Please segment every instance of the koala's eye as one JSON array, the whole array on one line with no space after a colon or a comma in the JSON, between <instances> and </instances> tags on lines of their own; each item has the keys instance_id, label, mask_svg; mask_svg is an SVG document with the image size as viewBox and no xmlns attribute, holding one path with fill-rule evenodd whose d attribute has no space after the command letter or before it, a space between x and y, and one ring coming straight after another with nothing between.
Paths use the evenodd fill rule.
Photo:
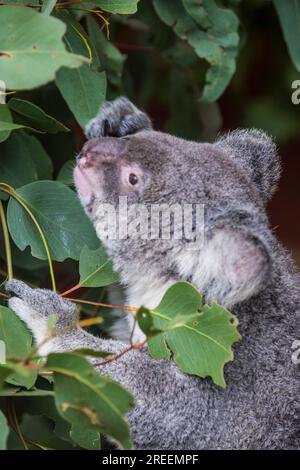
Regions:
<instances>
[{"instance_id":1,"label":"koala's eye","mask_svg":"<svg viewBox=\"0 0 300 470\"><path fill-rule=\"evenodd\" d=\"M129 183L133 186L137 184L139 180L137 176L133 173L132 172L129 176Z\"/></svg>"}]
</instances>

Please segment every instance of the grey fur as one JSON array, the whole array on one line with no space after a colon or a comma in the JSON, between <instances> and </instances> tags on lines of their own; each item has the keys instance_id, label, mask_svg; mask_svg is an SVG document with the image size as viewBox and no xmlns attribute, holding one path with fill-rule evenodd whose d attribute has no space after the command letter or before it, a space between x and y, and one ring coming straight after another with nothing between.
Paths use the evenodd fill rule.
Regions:
<instances>
[{"instance_id":1,"label":"grey fur","mask_svg":"<svg viewBox=\"0 0 300 470\"><path fill-rule=\"evenodd\" d=\"M151 129L152 127L151 122L148 116L137 108L125 97L121 97L115 100L113 106L111 102L105 102L101 108L98 115L86 126L85 133L87 138L90 139L97 137L105 137L107 136L120 137L131 134L143 129Z\"/></svg>"},{"instance_id":2,"label":"grey fur","mask_svg":"<svg viewBox=\"0 0 300 470\"><path fill-rule=\"evenodd\" d=\"M87 212L97 228L97 205L103 200L115 201L121 184L120 173L123 165L138 165L145 176L145 182L140 191L130 194L130 201L144 203L203 202L205 206L205 225L207 244L197 252L189 253L186 241L162 240L143 241L130 239L119 241L103 240L128 292L138 288L156 296L156 286L164 286L179 279L186 279L194 283L209 301L213 298L230 307L239 320L242 341L234 346L235 360L225 366L226 390L219 389L208 380L182 374L173 362L151 359L146 349L133 351L99 369L100 373L109 374L132 392L136 399L136 406L128 415L136 449L299 449L300 439L299 366L292 363L292 342L299 337L300 327L299 276L288 254L277 241L269 227L265 207L265 200L277 181L279 173L278 161L271 140L259 131L241 131L223 138L215 144L201 144L187 141L165 134L148 130L132 134L143 125L135 124L126 138L128 147L125 155L109 163L110 172L98 167L103 192L96 194ZM41 291L32 290L19 281L11 281L6 285L9 292L17 295L9 301L12 309L22 318L27 307L37 324L29 324L35 336L36 325L52 313L54 306L65 309L64 320L74 322L75 309L71 304L58 298L54 304L55 294L45 291L41 303ZM53 339L51 350L65 351L85 347L119 352L126 346L121 341L99 339L78 328L70 335ZM111 104L109 108L115 127L120 114L118 101ZM103 128L101 111L97 129Z\"/></svg>"},{"instance_id":3,"label":"grey fur","mask_svg":"<svg viewBox=\"0 0 300 470\"><path fill-rule=\"evenodd\" d=\"M227 147L230 157L239 162L249 177L254 181L258 188L263 199L267 202L271 197L275 191L279 180L281 171L280 162L275 143L269 138L265 132L254 129L249 130L236 130L220 138L217 143L224 151Z\"/></svg>"}]
</instances>

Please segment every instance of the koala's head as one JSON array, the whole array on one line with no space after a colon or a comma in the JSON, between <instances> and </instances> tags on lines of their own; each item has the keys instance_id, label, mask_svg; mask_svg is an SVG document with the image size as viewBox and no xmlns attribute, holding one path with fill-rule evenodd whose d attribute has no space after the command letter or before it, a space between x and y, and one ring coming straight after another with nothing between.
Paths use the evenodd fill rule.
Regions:
<instances>
[{"instance_id":1,"label":"koala's head","mask_svg":"<svg viewBox=\"0 0 300 470\"><path fill-rule=\"evenodd\" d=\"M163 273L172 271L175 277L188 279L207 292L208 297L230 304L245 299L261 285L269 268L269 250L266 239L267 225L264 206L275 187L279 176L279 165L274 144L266 135L258 131L237 131L212 144L189 142L163 133L147 130L121 138L109 137L90 139L84 146L78 158L74 176L78 195L100 238L102 220L98 208L104 203L117 205L121 196L127 196L128 206L140 203L149 206L157 204L204 204L206 243L196 251L189 252L186 243L170 240L166 241L158 240L120 240L116 245L124 256L124 261L134 260L144 266L147 260L151 263L160 265ZM161 255L165 254L163 264Z\"/></svg>"}]
</instances>

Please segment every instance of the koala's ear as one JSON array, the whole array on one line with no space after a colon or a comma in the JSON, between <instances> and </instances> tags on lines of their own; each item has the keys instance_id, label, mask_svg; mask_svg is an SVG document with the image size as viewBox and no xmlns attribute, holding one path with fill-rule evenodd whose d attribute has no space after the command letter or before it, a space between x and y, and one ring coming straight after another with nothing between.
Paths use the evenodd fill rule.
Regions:
<instances>
[{"instance_id":1,"label":"koala's ear","mask_svg":"<svg viewBox=\"0 0 300 470\"><path fill-rule=\"evenodd\" d=\"M250 231L246 229L241 229L224 226L214 230L211 237L205 242L195 267L195 273L193 277L193 282L199 286L199 290L204 294L207 302L215 301L229 308L238 303L247 299L260 291L266 284L267 276L270 269L270 258L268 254L268 248L261 238L255 235Z\"/></svg>"},{"instance_id":2,"label":"koala's ear","mask_svg":"<svg viewBox=\"0 0 300 470\"><path fill-rule=\"evenodd\" d=\"M281 167L276 145L268 135L262 131L253 129L237 130L226 135L220 138L216 143L223 150L227 151L229 157L238 162L257 187L265 203L270 199L277 187L281 172Z\"/></svg>"}]
</instances>

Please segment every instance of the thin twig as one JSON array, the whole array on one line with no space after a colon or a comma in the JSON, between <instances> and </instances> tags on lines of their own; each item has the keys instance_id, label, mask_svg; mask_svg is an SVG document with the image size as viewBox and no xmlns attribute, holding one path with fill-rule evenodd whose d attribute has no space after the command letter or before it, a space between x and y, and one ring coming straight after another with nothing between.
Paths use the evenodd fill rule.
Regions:
<instances>
[{"instance_id":1,"label":"thin twig","mask_svg":"<svg viewBox=\"0 0 300 470\"><path fill-rule=\"evenodd\" d=\"M2 201L0 199L0 218L2 226L4 241L5 250L7 267L7 271L8 279L13 279L13 271L12 256L11 247L8 229L5 212L4 209Z\"/></svg>"},{"instance_id":2,"label":"thin twig","mask_svg":"<svg viewBox=\"0 0 300 470\"><path fill-rule=\"evenodd\" d=\"M8 299L12 297L6 294L1 292L0 291L0 296L5 298Z\"/></svg>"},{"instance_id":3,"label":"thin twig","mask_svg":"<svg viewBox=\"0 0 300 470\"><path fill-rule=\"evenodd\" d=\"M133 337L136 326L137 321L137 317L135 314L134 318L132 330L130 336L130 345L133 345Z\"/></svg>"},{"instance_id":4,"label":"thin twig","mask_svg":"<svg viewBox=\"0 0 300 470\"><path fill-rule=\"evenodd\" d=\"M62 293L60 293L60 296L63 297L77 290L82 287L81 286L79 282L78 284L77 284L71 288L67 290Z\"/></svg>"},{"instance_id":5,"label":"thin twig","mask_svg":"<svg viewBox=\"0 0 300 470\"><path fill-rule=\"evenodd\" d=\"M146 338L144 341L138 343L132 344L127 348L121 352L104 360L100 362L93 363L93 366L96 367L102 366L113 361L117 360L124 355L129 352L133 350L139 349L143 347L146 344L147 340Z\"/></svg>"},{"instance_id":6,"label":"thin twig","mask_svg":"<svg viewBox=\"0 0 300 470\"><path fill-rule=\"evenodd\" d=\"M76 303L80 303L92 305L101 307L105 307L113 309L125 310L135 312L139 310L140 309L136 307L126 306L121 306L110 304L96 302L80 299L66 297L66 299Z\"/></svg>"}]
</instances>

